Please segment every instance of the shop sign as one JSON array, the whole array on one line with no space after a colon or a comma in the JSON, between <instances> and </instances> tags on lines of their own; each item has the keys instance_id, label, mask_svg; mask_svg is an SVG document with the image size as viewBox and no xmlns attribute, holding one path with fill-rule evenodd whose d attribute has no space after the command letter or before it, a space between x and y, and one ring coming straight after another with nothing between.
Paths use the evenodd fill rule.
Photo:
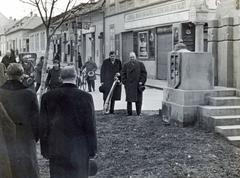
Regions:
<instances>
[{"instance_id":1,"label":"shop sign","mask_svg":"<svg viewBox=\"0 0 240 178\"><path fill-rule=\"evenodd\" d=\"M82 34L94 33L96 28L94 27L96 26L90 26L89 29L84 29L83 27L82 32Z\"/></svg>"},{"instance_id":2,"label":"shop sign","mask_svg":"<svg viewBox=\"0 0 240 178\"><path fill-rule=\"evenodd\" d=\"M186 0L181 0L177 1L173 2L175 3L162 4L159 6L152 8L150 8L142 10L132 13L125 15L125 22L129 22L138 20L146 18L150 18L152 17L159 16L175 12L183 10L187 8L186 4Z\"/></svg>"}]
</instances>

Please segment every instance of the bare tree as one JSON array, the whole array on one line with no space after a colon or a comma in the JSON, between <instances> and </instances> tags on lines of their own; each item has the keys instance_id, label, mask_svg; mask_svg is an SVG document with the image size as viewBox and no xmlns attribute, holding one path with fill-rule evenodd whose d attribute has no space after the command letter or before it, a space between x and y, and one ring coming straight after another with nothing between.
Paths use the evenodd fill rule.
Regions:
<instances>
[{"instance_id":1,"label":"bare tree","mask_svg":"<svg viewBox=\"0 0 240 178\"><path fill-rule=\"evenodd\" d=\"M70 8L71 10L74 5L74 0L62 0L67 3L66 4L64 11L59 15L54 17L54 12L57 8L56 6L58 2L62 1L60 0L20 0L21 2L34 6L38 11L41 18L42 22L45 27L46 39L46 47L42 72L41 83L40 94L41 97L44 92L45 86L45 77L47 69L47 63L49 56L50 45L51 39L57 30L63 23L67 21L72 14ZM54 23L57 19L58 23Z\"/></svg>"}]
</instances>

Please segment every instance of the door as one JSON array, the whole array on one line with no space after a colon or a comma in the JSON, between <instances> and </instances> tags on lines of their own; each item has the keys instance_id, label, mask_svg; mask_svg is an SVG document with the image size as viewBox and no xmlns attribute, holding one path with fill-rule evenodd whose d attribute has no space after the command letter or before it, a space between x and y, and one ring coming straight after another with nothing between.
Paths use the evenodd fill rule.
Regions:
<instances>
[{"instance_id":1,"label":"door","mask_svg":"<svg viewBox=\"0 0 240 178\"><path fill-rule=\"evenodd\" d=\"M172 33L162 33L157 35L157 69L157 78L161 80L166 80L167 78L167 66L168 54L171 50L172 52Z\"/></svg>"},{"instance_id":2,"label":"door","mask_svg":"<svg viewBox=\"0 0 240 178\"><path fill-rule=\"evenodd\" d=\"M133 32L124 32L126 33L122 33L122 64L123 64L128 61L129 57L129 53L133 51Z\"/></svg>"}]
</instances>

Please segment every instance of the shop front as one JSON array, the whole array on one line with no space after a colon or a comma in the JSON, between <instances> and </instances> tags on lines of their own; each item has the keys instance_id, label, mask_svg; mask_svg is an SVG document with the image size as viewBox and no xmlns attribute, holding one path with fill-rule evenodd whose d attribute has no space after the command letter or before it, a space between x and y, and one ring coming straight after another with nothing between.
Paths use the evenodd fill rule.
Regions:
<instances>
[{"instance_id":1,"label":"shop front","mask_svg":"<svg viewBox=\"0 0 240 178\"><path fill-rule=\"evenodd\" d=\"M122 53L123 59L128 55L129 51L133 50L136 53L139 60L143 61L147 69L149 77L163 80L167 80L167 65L168 55L170 51L174 50L174 47L181 38L187 46L188 50L193 51L203 51L207 49L207 31L207 27L208 11L198 11L194 5L194 4L186 0L176 0L152 5L125 13L124 18L124 24L125 32L122 33L123 47Z\"/></svg>"}]
</instances>

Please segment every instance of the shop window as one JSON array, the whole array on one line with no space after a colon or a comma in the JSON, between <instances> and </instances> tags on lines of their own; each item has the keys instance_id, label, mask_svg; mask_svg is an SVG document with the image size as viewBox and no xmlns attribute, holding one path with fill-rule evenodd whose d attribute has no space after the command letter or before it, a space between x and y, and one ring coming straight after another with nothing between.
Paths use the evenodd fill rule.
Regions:
<instances>
[{"instance_id":1,"label":"shop window","mask_svg":"<svg viewBox=\"0 0 240 178\"><path fill-rule=\"evenodd\" d=\"M116 34L115 37L115 50L116 56L119 60L120 58L120 34Z\"/></svg>"},{"instance_id":2,"label":"shop window","mask_svg":"<svg viewBox=\"0 0 240 178\"><path fill-rule=\"evenodd\" d=\"M143 60L155 60L155 30L146 30L148 31L135 32L133 33L134 47L134 51L136 54L138 58L138 59Z\"/></svg>"},{"instance_id":3,"label":"shop window","mask_svg":"<svg viewBox=\"0 0 240 178\"><path fill-rule=\"evenodd\" d=\"M112 24L109 26L110 36L110 50L113 51L115 50L115 29L114 24Z\"/></svg>"},{"instance_id":4,"label":"shop window","mask_svg":"<svg viewBox=\"0 0 240 178\"><path fill-rule=\"evenodd\" d=\"M182 38L187 47L187 49L191 51L195 51L195 25L192 23L185 23L183 24L182 25Z\"/></svg>"}]
</instances>

